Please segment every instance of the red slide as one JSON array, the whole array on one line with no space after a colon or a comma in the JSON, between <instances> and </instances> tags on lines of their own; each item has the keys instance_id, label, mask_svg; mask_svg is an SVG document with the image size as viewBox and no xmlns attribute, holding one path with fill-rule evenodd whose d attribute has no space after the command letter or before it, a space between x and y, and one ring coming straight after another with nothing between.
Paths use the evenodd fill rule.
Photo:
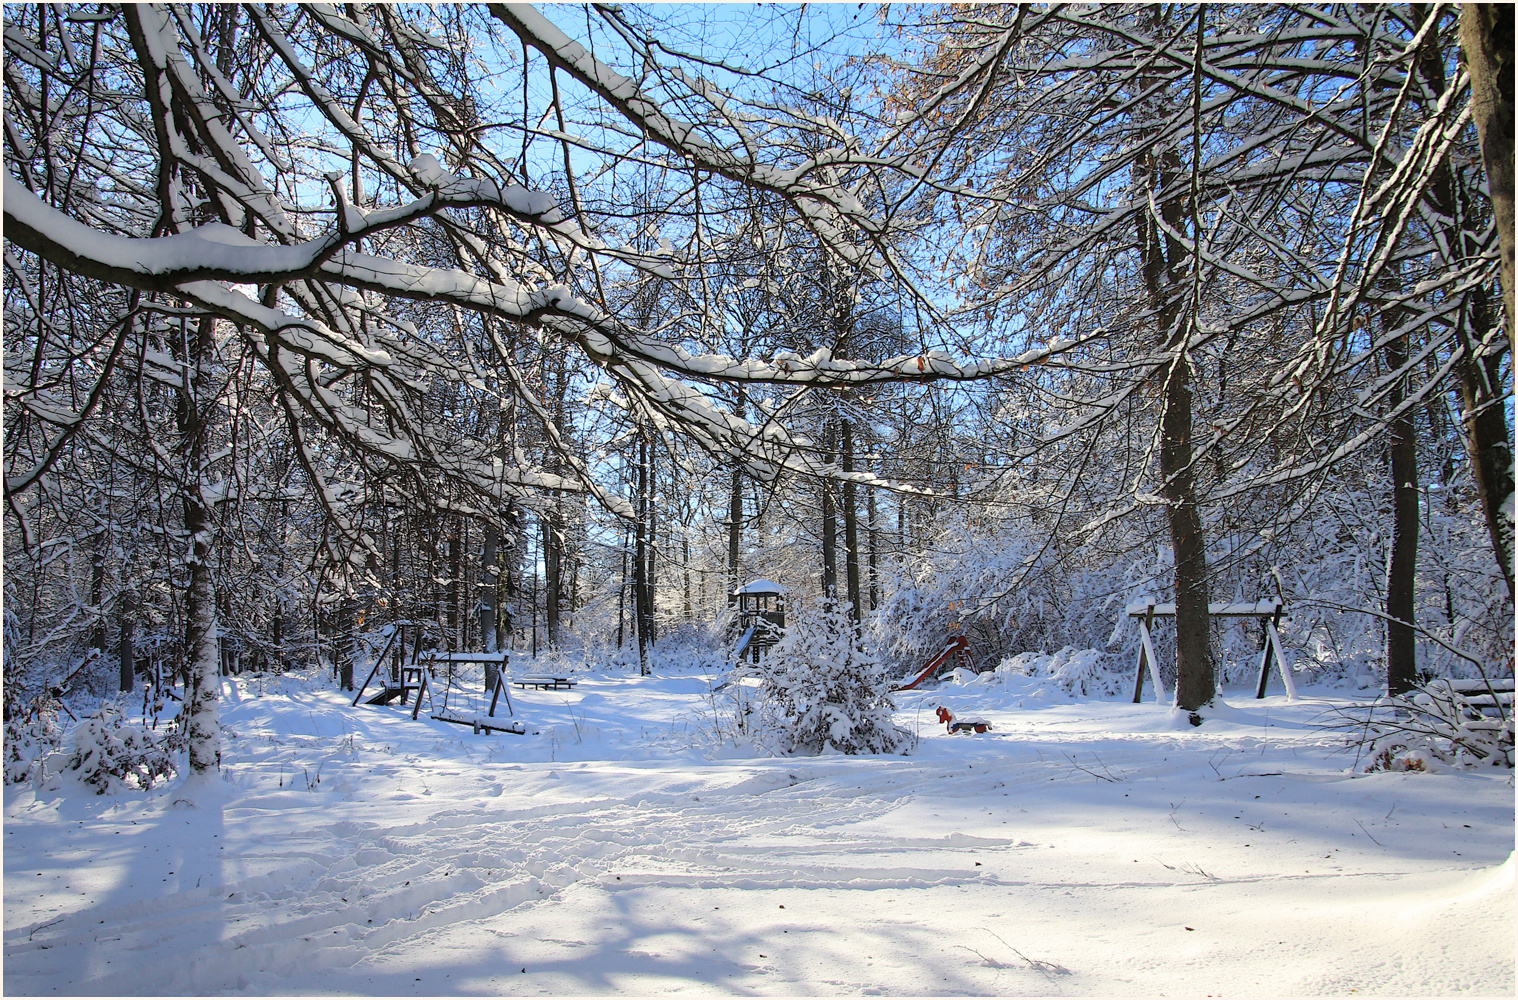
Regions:
<instances>
[{"instance_id":1,"label":"red slide","mask_svg":"<svg viewBox=\"0 0 1518 1000\"><path fill-rule=\"evenodd\" d=\"M906 682L892 686L891 691L912 690L939 670L949 658L957 655L962 662L968 664L969 660L967 636L961 634L953 637L942 652L928 663L918 675Z\"/></svg>"}]
</instances>

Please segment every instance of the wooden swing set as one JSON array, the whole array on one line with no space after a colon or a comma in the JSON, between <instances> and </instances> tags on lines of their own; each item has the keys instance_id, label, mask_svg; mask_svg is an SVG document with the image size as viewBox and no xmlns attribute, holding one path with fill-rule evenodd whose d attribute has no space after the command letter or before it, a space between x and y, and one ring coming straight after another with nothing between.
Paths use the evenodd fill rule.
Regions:
<instances>
[{"instance_id":1,"label":"wooden swing set","mask_svg":"<svg viewBox=\"0 0 1518 1000\"><path fill-rule=\"evenodd\" d=\"M470 727L475 734L495 732L523 735L527 732L522 722L497 720L494 714L504 694L509 715L515 716L505 681L505 670L510 653L450 653L421 649L421 627L407 620L389 625L390 632L370 672L354 697L351 706L356 707L389 656L390 661L379 691L368 699L367 704L386 705L398 699L403 707L413 695L412 719L418 719L423 696L427 698L430 719ZM488 711L482 715L478 710L463 712L449 706L456 689L454 665L476 663L485 665L485 692L490 698ZM445 683L441 708L434 703L433 688L439 664L445 666ZM410 661L405 658L405 633L408 628L414 630Z\"/></svg>"},{"instance_id":2,"label":"wooden swing set","mask_svg":"<svg viewBox=\"0 0 1518 1000\"><path fill-rule=\"evenodd\" d=\"M1209 616L1215 618L1256 618L1262 621L1263 634L1256 691L1256 699L1263 699L1265 695L1272 663L1278 668L1289 699L1294 700L1298 697L1293 677L1283 654L1278 625L1285 612L1285 603L1277 599L1268 599L1249 604L1211 603L1208 607ZM1135 672L1134 703L1140 703L1146 670L1153 683L1157 702L1165 702L1167 695L1160 673L1150 630L1155 618L1174 617L1177 613L1175 603L1133 603L1126 608L1127 615L1139 623L1140 645Z\"/></svg>"}]
</instances>

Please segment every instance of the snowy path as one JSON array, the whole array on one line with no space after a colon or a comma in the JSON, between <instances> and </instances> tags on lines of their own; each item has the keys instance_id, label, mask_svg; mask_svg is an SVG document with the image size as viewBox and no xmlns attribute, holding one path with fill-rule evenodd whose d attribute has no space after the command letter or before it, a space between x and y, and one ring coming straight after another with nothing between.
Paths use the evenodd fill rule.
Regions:
<instances>
[{"instance_id":1,"label":"snowy path","mask_svg":"<svg viewBox=\"0 0 1518 1000\"><path fill-rule=\"evenodd\" d=\"M939 692L996 723L988 736L952 739L925 728L921 753L910 758L712 759L668 746L702 681L688 678L587 681L575 697L521 698L520 713L544 720L539 737L481 736L386 709L349 709L336 694L277 684L261 698L243 684L225 710L233 731L227 784L216 789L134 797L8 789L5 831L5 985L7 994L580 994L690 992L785 994L1511 994L1513 987L1513 794L1510 774L1347 774L1334 737L1302 724L1316 709L1273 699L1191 733L1170 732L1162 709L1092 701L1018 710L986 692ZM918 717L916 700L901 705L904 724Z\"/></svg>"}]
</instances>

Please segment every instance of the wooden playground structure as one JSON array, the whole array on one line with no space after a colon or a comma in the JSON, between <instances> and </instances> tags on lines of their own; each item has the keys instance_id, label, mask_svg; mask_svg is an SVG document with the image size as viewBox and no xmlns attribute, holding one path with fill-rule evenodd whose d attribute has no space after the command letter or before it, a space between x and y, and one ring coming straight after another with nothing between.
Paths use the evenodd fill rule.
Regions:
<instances>
[{"instance_id":1,"label":"wooden playground structure","mask_svg":"<svg viewBox=\"0 0 1518 1000\"><path fill-rule=\"evenodd\" d=\"M1250 604L1213 603L1208 606L1208 616L1215 618L1255 618L1261 620L1263 633L1256 693L1257 700L1265 697L1272 662L1277 666L1289 699L1294 700L1298 697L1293 676L1284 655L1278 630L1280 619L1285 615L1285 603L1277 599L1267 599ZM1135 671L1134 703L1140 703L1146 671L1152 680L1157 701L1162 702L1168 697L1160 674L1151 634L1154 619L1176 616L1175 603L1133 603L1126 608L1127 615L1137 621L1140 634L1140 645Z\"/></svg>"},{"instance_id":2,"label":"wooden playground structure","mask_svg":"<svg viewBox=\"0 0 1518 1000\"><path fill-rule=\"evenodd\" d=\"M974 663L969 651L968 636L958 633L950 638L942 651L930 660L918 673L891 687L890 691L903 691L915 689L931 678L937 678L941 673L958 668L974 671Z\"/></svg>"},{"instance_id":3,"label":"wooden playground structure","mask_svg":"<svg viewBox=\"0 0 1518 1000\"><path fill-rule=\"evenodd\" d=\"M788 588L769 580L762 579L753 581L734 590L729 599L736 611L733 629L740 634L734 657L735 662L742 662L746 658L757 664L763 654L779 640L785 629L785 596Z\"/></svg>"},{"instance_id":4,"label":"wooden playground structure","mask_svg":"<svg viewBox=\"0 0 1518 1000\"><path fill-rule=\"evenodd\" d=\"M398 700L403 707L412 699L412 719L419 718L423 697L427 699L430 719L470 727L476 733L500 732L522 735L527 731L521 722L499 720L495 714L503 695L509 715L515 716L505 679L509 653L503 651L486 653L442 652L424 647L422 625L403 620L386 627L390 630L370 672L350 703L356 708L375 679L385 667L378 691L367 699L367 705L387 705ZM467 698L456 678L454 667L462 664L482 664L485 668L484 696L489 698L489 709L482 713L477 704L461 710L456 702L462 697ZM433 692L440 666L444 671L444 687L440 706L436 702ZM412 636L410 657L406 655L408 629Z\"/></svg>"}]
</instances>

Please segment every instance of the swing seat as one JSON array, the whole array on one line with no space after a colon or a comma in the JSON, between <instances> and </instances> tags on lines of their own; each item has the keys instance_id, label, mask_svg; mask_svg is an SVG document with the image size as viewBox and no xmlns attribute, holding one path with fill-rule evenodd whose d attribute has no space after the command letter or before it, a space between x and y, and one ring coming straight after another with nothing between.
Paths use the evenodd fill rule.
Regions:
<instances>
[{"instance_id":1,"label":"swing seat","mask_svg":"<svg viewBox=\"0 0 1518 1000\"><path fill-rule=\"evenodd\" d=\"M458 725L471 727L474 734L499 732L515 735L526 735L527 731L525 725L520 722L504 722L494 717L477 715L461 716L444 713L431 715L432 720Z\"/></svg>"}]
</instances>

